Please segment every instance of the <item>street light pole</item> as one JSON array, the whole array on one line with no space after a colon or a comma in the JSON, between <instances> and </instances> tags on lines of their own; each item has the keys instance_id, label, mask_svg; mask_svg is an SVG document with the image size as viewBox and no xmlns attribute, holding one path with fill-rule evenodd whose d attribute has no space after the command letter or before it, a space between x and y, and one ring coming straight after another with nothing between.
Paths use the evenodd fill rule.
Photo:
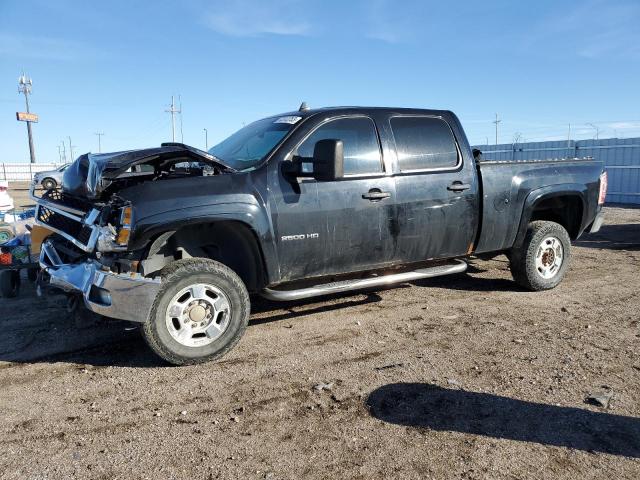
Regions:
<instances>
[{"instance_id":1,"label":"street light pole","mask_svg":"<svg viewBox=\"0 0 640 480\"><path fill-rule=\"evenodd\" d=\"M23 93L25 97L26 107L26 112L30 113L29 101L28 97L31 93L32 83L32 79L28 77L23 73L18 80L19 85L18 92ZM28 137L30 156L30 162L35 164L35 153L33 141L31 121L26 120L27 125Z\"/></svg>"},{"instance_id":2,"label":"street light pole","mask_svg":"<svg viewBox=\"0 0 640 480\"><path fill-rule=\"evenodd\" d=\"M587 123L588 126L592 127L595 131L595 139L598 140L599 138L599 134L600 128L594 124L592 123Z\"/></svg>"},{"instance_id":3,"label":"street light pole","mask_svg":"<svg viewBox=\"0 0 640 480\"><path fill-rule=\"evenodd\" d=\"M208 131L205 127L204 129L205 137L205 150L208 151Z\"/></svg>"}]
</instances>

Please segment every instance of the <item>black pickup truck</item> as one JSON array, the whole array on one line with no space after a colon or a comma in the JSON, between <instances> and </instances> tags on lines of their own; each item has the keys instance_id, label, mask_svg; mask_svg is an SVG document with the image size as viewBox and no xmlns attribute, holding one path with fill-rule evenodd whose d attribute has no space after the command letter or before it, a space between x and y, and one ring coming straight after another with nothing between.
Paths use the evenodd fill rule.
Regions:
<instances>
[{"instance_id":1,"label":"black pickup truck","mask_svg":"<svg viewBox=\"0 0 640 480\"><path fill-rule=\"evenodd\" d=\"M251 292L273 299L287 301L462 272L468 257L507 253L515 281L528 290L553 289L564 277L570 260L571 242L585 231L599 230L607 184L603 164L588 158L529 161L483 161L479 152L472 152L458 118L449 111L414 109L344 107L294 111L253 122L206 152L182 144L168 143L158 148L81 156L65 171L61 188L32 194L37 200L36 223L52 232L42 246L40 262L43 272L40 286L61 289L78 299L90 310L109 317L140 322L144 338L156 353L173 364L195 363L220 357L237 343L248 324Z\"/></svg>"}]
</instances>

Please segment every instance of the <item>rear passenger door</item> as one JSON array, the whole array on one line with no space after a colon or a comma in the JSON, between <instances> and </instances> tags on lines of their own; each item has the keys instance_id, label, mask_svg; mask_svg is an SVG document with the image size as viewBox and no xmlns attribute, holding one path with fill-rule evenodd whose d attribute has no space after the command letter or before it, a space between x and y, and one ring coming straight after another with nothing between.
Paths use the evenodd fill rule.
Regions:
<instances>
[{"instance_id":1,"label":"rear passenger door","mask_svg":"<svg viewBox=\"0 0 640 480\"><path fill-rule=\"evenodd\" d=\"M471 250L476 233L478 213L478 191L475 167L470 158L464 159L452 129L443 117L423 115L400 115L389 118L397 154L395 171L396 189L397 228L398 232L394 255L396 260L402 262L418 262L432 259L462 256Z\"/></svg>"}]
</instances>

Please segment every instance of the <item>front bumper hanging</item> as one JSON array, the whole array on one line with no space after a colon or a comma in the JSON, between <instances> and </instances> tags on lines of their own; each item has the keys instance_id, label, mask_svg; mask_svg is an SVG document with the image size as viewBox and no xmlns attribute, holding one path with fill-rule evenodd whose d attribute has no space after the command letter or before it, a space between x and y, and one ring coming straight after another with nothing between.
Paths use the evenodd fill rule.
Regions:
<instances>
[{"instance_id":1,"label":"front bumper hanging","mask_svg":"<svg viewBox=\"0 0 640 480\"><path fill-rule=\"evenodd\" d=\"M104 270L98 262L91 261L75 264L64 264L52 243L46 240L42 246L39 263L42 270L48 274L50 286L58 288L70 293L78 293L82 295L86 308L93 312L112 318L141 322L146 321L160 287L160 279L152 279L146 278L139 274L119 274Z\"/></svg>"}]
</instances>

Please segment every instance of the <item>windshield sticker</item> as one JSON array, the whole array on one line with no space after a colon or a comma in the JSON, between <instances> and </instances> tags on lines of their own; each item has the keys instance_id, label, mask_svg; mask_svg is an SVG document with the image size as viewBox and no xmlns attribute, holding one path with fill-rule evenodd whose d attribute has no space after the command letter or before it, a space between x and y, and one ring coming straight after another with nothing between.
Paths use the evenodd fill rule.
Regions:
<instances>
[{"instance_id":1,"label":"windshield sticker","mask_svg":"<svg viewBox=\"0 0 640 480\"><path fill-rule=\"evenodd\" d=\"M299 116L285 116L279 118L274 121L274 123L279 123L294 124L301 120L303 118Z\"/></svg>"}]
</instances>

